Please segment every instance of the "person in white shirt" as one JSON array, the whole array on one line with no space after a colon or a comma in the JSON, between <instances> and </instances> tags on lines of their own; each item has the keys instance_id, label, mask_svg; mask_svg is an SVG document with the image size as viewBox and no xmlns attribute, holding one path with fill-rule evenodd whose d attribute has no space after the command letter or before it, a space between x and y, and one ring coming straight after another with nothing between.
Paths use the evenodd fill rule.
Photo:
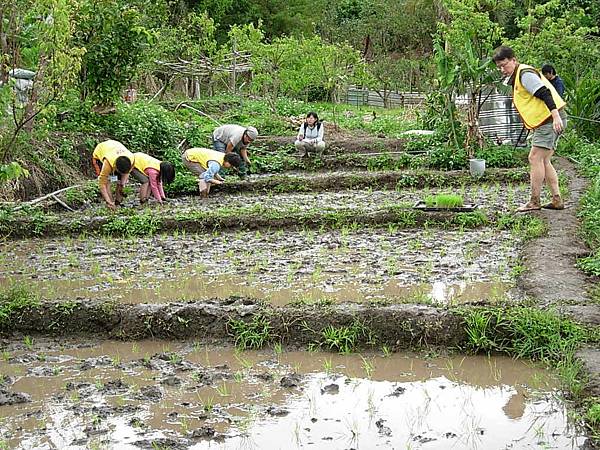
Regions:
<instances>
[{"instance_id":1,"label":"person in white shirt","mask_svg":"<svg viewBox=\"0 0 600 450\"><path fill-rule=\"evenodd\" d=\"M256 128L251 126L245 127L234 124L227 124L219 127L214 130L212 135L213 143L213 149L225 153L235 152L241 157L242 163L239 168L239 174L241 178L246 178L248 171L248 167L251 162L249 158L247 148L258 136L258 132Z\"/></svg>"},{"instance_id":2,"label":"person in white shirt","mask_svg":"<svg viewBox=\"0 0 600 450\"><path fill-rule=\"evenodd\" d=\"M319 121L317 113L311 110L306 116L305 122L300 126L295 144L299 157L305 157L311 152L322 153L326 145L324 139L324 127L323 123Z\"/></svg>"}]
</instances>

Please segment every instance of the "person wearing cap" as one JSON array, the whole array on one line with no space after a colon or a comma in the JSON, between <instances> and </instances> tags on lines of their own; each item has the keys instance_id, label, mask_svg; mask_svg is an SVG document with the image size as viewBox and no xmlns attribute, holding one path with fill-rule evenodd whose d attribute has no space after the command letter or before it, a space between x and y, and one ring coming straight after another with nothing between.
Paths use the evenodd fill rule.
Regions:
<instances>
[{"instance_id":1,"label":"person wearing cap","mask_svg":"<svg viewBox=\"0 0 600 450\"><path fill-rule=\"evenodd\" d=\"M211 184L222 184L224 180L218 173L222 167L238 169L242 162L241 157L235 152L225 153L218 151L205 148L190 148L183 153L182 158L183 163L188 169L199 177L198 182L199 190L201 197L206 198L210 190Z\"/></svg>"},{"instance_id":2,"label":"person wearing cap","mask_svg":"<svg viewBox=\"0 0 600 450\"><path fill-rule=\"evenodd\" d=\"M256 128L251 126L245 127L234 124L227 124L219 127L214 130L212 136L214 150L221 152L228 153L235 152L242 158L242 164L239 168L239 174L243 179L247 173L247 167L251 162L249 158L247 149L250 143L254 141L258 136L258 132Z\"/></svg>"},{"instance_id":3,"label":"person wearing cap","mask_svg":"<svg viewBox=\"0 0 600 450\"><path fill-rule=\"evenodd\" d=\"M134 155L121 143L115 140L108 140L98 144L95 148L92 155L92 166L98 178L100 191L103 198L110 209L114 209L121 203L124 196L123 189L128 180L129 174L134 166ZM110 187L110 181L117 181L114 200L111 194Z\"/></svg>"},{"instance_id":4,"label":"person wearing cap","mask_svg":"<svg viewBox=\"0 0 600 450\"><path fill-rule=\"evenodd\" d=\"M175 170L172 164L168 162L159 160L145 153L139 152L134 153L134 167L131 174L135 179L141 183L139 198L142 205L150 198L150 191L158 203L162 204L166 197L163 187L163 183L168 184L172 182L175 176Z\"/></svg>"}]
</instances>

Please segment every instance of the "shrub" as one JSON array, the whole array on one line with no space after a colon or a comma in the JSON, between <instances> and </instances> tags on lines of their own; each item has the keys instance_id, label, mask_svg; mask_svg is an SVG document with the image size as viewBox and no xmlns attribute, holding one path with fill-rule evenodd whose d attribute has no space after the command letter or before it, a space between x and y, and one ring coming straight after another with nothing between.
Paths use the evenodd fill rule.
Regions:
<instances>
[{"instance_id":1,"label":"shrub","mask_svg":"<svg viewBox=\"0 0 600 450\"><path fill-rule=\"evenodd\" d=\"M132 151L140 151L162 159L167 148L175 148L186 134L184 127L175 119L174 115L160 106L143 102L137 102L132 105L121 105L116 115L110 118L106 125L106 131L116 139L122 142Z\"/></svg>"},{"instance_id":2,"label":"shrub","mask_svg":"<svg viewBox=\"0 0 600 450\"><path fill-rule=\"evenodd\" d=\"M464 149L457 149L447 145L437 145L430 150L428 154L429 167L432 168L444 170L453 170L464 169L467 164L467 156Z\"/></svg>"}]
</instances>

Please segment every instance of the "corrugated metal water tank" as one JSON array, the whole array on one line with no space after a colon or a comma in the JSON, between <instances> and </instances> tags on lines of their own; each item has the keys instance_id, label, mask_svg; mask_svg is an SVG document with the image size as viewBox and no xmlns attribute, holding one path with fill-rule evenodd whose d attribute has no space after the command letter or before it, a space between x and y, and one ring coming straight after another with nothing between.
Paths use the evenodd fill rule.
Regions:
<instances>
[{"instance_id":1,"label":"corrugated metal water tank","mask_svg":"<svg viewBox=\"0 0 600 450\"><path fill-rule=\"evenodd\" d=\"M481 106L479 114L479 120L480 128L483 134L496 142L503 143L509 143L515 145L518 141L520 146L526 146L525 138L528 130L524 130L522 122L513 104L511 97L500 93L495 89L482 95L483 104Z\"/></svg>"}]
</instances>

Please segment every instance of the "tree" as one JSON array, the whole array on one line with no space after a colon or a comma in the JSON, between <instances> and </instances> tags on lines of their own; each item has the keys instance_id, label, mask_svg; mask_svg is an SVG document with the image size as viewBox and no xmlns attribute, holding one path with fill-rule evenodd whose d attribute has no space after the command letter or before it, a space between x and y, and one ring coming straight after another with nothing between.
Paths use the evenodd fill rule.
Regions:
<instances>
[{"instance_id":1,"label":"tree","mask_svg":"<svg viewBox=\"0 0 600 450\"><path fill-rule=\"evenodd\" d=\"M1 73L8 73L8 68L15 69L22 64L36 72L25 106L19 104L14 90L5 88L3 96L6 102L10 103L11 119L10 124L3 115L1 126L9 130L4 140L0 141L0 162L6 161L9 157L13 146L20 132L33 129L35 118L52 104L64 96L73 82L79 69L83 49L71 45L71 21L73 9L72 1L66 0L38 0L32 3L13 0L4 6L0 15L9 17L8 21L4 22L0 38L6 48L11 50L10 54L3 56ZM5 115L3 108L0 114Z\"/></svg>"},{"instance_id":2,"label":"tree","mask_svg":"<svg viewBox=\"0 0 600 450\"><path fill-rule=\"evenodd\" d=\"M445 101L453 103L455 94L466 94L469 99L467 115L467 132L464 144L470 157L474 154L474 148L481 147L483 143L483 138L479 129L478 118L479 112L482 102L481 98L484 87L490 84L497 76L491 57L493 50L502 39L502 28L490 19L490 11L486 10L487 4L482 0L443 0L443 4L447 8L449 19L448 23L438 22L438 35L439 41L436 47L436 56L438 63L438 79L446 93ZM453 111L453 106L447 105L447 111ZM455 143L458 143L454 132ZM453 124L455 118L451 118Z\"/></svg>"},{"instance_id":3,"label":"tree","mask_svg":"<svg viewBox=\"0 0 600 450\"><path fill-rule=\"evenodd\" d=\"M86 49L79 76L79 84L80 96L83 101L90 96L96 105L109 106L120 96L123 89L136 73L138 68L144 59L144 52L154 40L153 34L142 25L143 17L139 10L119 1L107 0L82 0L77 11L75 22L77 26L74 36L75 45Z\"/></svg>"}]
</instances>

